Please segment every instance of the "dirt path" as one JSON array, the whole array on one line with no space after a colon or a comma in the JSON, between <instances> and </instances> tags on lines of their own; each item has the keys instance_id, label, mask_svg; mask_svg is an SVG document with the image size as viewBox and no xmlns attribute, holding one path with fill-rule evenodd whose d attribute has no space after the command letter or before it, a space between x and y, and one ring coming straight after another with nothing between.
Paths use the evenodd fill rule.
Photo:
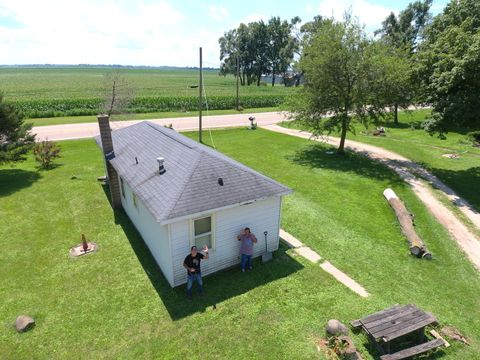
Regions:
<instances>
[{"instance_id":1,"label":"dirt path","mask_svg":"<svg viewBox=\"0 0 480 360\"><path fill-rule=\"evenodd\" d=\"M454 215L452 211L445 206L440 200L435 197L428 185L419 179L420 177L428 181L433 187L437 188L480 230L480 214L465 200L460 197L450 188L444 184L437 178L419 165L408 159L400 155L382 148L350 140L346 140L346 148L369 157L386 165L394 171L406 182L410 185L415 193L419 198L427 207L437 220L441 224L447 229L451 236L458 244L478 270L480 271L480 240ZM312 136L310 133L297 130L284 128L277 125L267 125L262 128L273 131L308 139ZM326 140L322 139L317 141L325 141L333 145L338 146L339 142L338 138L330 137Z\"/></svg>"}]
</instances>

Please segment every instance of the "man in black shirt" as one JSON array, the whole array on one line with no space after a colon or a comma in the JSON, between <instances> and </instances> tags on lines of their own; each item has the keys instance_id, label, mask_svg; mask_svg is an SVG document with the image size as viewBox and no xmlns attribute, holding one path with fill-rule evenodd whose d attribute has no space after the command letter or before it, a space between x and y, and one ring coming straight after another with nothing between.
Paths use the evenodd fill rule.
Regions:
<instances>
[{"instance_id":1,"label":"man in black shirt","mask_svg":"<svg viewBox=\"0 0 480 360\"><path fill-rule=\"evenodd\" d=\"M192 296L192 291L193 283L196 279L197 283L199 296L203 294L203 283L201 275L200 263L202 259L207 260L209 257L208 252L208 248L205 244L205 248L203 250L204 254L197 251L197 247L195 245L191 247L191 253L188 255L186 257L183 264L187 271L187 295L190 299Z\"/></svg>"}]
</instances>

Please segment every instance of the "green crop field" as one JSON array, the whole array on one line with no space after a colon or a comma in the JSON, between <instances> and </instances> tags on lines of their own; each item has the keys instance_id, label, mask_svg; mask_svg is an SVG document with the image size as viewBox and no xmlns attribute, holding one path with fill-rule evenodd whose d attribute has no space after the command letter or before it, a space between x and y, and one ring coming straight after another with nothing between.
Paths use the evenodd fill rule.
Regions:
<instances>
[{"instance_id":1,"label":"green crop field","mask_svg":"<svg viewBox=\"0 0 480 360\"><path fill-rule=\"evenodd\" d=\"M97 113L110 86L106 76L117 71L127 84L133 95L133 100L127 108L127 112L138 113L165 111L194 110L198 105L198 87L199 77L198 70L178 69L158 69L87 67L16 67L0 67L0 89L4 94L7 101L16 102L26 115L31 118L65 116L92 115ZM206 103L210 109L229 109L235 107L235 87L236 81L233 76L220 76L216 70L205 70L204 76ZM244 108L279 106L292 90L281 85L273 87L266 84L259 86L246 86L240 88L240 101Z\"/></svg>"}]
</instances>

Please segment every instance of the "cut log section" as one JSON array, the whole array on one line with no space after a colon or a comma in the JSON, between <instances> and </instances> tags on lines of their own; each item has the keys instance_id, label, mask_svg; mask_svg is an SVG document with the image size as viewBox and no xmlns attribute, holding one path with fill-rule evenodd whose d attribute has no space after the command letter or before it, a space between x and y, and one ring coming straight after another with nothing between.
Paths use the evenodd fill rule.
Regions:
<instances>
[{"instance_id":1,"label":"cut log section","mask_svg":"<svg viewBox=\"0 0 480 360\"><path fill-rule=\"evenodd\" d=\"M431 254L427 249L425 245L414 229L413 216L407 209L404 204L397 196L393 190L388 188L382 193L387 200L395 212L397 218L400 224L402 232L406 237L410 247L410 252L415 256L429 259L433 258Z\"/></svg>"}]
</instances>

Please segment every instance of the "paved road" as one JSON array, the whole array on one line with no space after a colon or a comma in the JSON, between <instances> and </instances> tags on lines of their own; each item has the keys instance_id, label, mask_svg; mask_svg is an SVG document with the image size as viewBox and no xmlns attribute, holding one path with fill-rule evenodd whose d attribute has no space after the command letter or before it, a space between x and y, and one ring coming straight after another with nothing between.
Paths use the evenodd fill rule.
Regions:
<instances>
[{"instance_id":1,"label":"paved road","mask_svg":"<svg viewBox=\"0 0 480 360\"><path fill-rule=\"evenodd\" d=\"M81 123L75 124L54 125L34 127L32 132L37 134L37 140L43 140L47 139L54 141L95 137L99 132L97 123ZM214 128L231 127L248 126L250 123L248 118L251 114L247 112L241 114L227 115L203 116L203 128ZM158 119L148 120L161 125L165 125L172 124L177 131L198 130L198 117L183 117L181 118L174 118ZM277 112L253 113L259 126L264 126L274 124L284 119L284 114ZM113 131L145 120L128 120L126 121L111 121L111 127Z\"/></svg>"}]
</instances>

